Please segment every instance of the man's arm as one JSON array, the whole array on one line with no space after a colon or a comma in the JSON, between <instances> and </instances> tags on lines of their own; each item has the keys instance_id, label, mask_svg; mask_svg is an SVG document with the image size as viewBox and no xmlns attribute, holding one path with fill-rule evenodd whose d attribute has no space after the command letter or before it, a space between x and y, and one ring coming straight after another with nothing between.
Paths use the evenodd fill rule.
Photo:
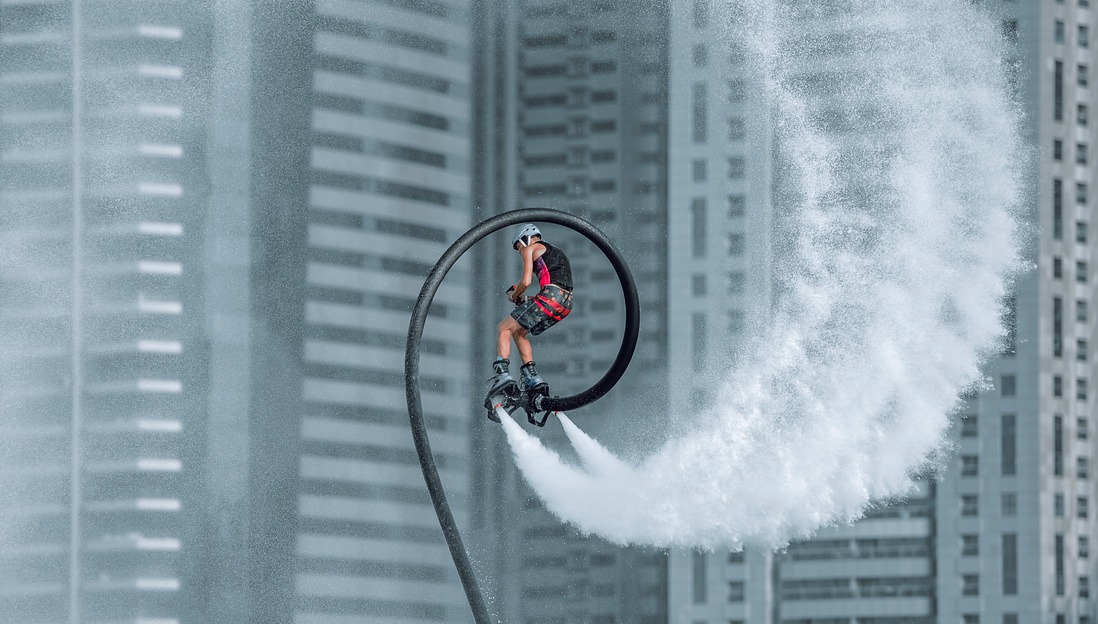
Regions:
<instances>
[{"instance_id":1,"label":"man's arm","mask_svg":"<svg viewBox=\"0 0 1098 624\"><path fill-rule=\"evenodd\" d=\"M520 296L532 283L533 279L534 247L532 244L524 248L522 255L523 261L523 275L521 281L516 287L516 291Z\"/></svg>"}]
</instances>

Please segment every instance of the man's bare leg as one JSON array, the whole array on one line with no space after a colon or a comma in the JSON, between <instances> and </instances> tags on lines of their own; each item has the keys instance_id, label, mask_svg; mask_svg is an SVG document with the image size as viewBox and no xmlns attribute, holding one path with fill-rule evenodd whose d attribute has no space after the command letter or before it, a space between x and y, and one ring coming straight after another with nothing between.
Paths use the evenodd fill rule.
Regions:
<instances>
[{"instance_id":1,"label":"man's bare leg","mask_svg":"<svg viewBox=\"0 0 1098 624\"><path fill-rule=\"evenodd\" d=\"M532 345L527 337L528 331L520 326L518 330L512 333L513 338L523 363L524 364L533 361L532 350Z\"/></svg>"},{"instance_id":2,"label":"man's bare leg","mask_svg":"<svg viewBox=\"0 0 1098 624\"><path fill-rule=\"evenodd\" d=\"M524 331L514 318L507 316L498 326L498 338L497 355L499 358L508 359L510 354L511 346L511 340L516 331ZM515 340L517 345L518 340L516 336ZM520 346L520 356L522 353Z\"/></svg>"}]
</instances>

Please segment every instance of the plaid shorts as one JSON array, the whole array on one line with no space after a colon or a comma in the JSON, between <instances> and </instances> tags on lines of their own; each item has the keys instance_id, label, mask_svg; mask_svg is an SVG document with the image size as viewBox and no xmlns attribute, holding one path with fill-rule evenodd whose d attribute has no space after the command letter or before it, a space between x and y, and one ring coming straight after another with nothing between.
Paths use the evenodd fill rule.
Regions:
<instances>
[{"instance_id":1,"label":"plaid shorts","mask_svg":"<svg viewBox=\"0 0 1098 624\"><path fill-rule=\"evenodd\" d=\"M572 293L554 284L546 284L537 295L530 297L511 312L511 316L525 329L532 335L538 335L565 318L572 309Z\"/></svg>"}]
</instances>

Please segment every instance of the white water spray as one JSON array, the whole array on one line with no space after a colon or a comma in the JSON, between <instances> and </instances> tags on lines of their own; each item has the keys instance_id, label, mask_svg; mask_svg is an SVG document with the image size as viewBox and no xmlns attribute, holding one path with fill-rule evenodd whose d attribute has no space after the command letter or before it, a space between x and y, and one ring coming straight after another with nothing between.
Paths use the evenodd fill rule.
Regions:
<instances>
[{"instance_id":1,"label":"white water spray","mask_svg":"<svg viewBox=\"0 0 1098 624\"><path fill-rule=\"evenodd\" d=\"M770 327L761 329L721 391L713 413L695 415L692 427L636 466L617 459L563 416L559 419L584 465L570 466L508 418L503 424L520 470L553 513L582 530L618 543L715 548L754 544L776 549L825 525L858 519L872 500L905 495L912 487L912 475L939 448L960 392L981 379L980 367L1001 339L1000 308L1007 282L1020 268L1017 225L1011 211L1021 203L1024 156L1018 132L1020 115L1010 96L997 23L966 0L928 0L921 2L800 0L779 5L763 0L746 0L735 7L744 21L749 59L756 63L775 115L786 187L795 195L781 215L788 250L775 267L781 296Z\"/></svg>"}]
</instances>

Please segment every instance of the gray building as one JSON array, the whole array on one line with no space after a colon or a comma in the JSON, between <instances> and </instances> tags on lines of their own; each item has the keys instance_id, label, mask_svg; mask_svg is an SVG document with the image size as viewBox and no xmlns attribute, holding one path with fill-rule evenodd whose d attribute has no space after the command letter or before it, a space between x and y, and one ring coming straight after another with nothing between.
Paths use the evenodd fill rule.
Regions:
<instances>
[{"instance_id":1,"label":"gray building","mask_svg":"<svg viewBox=\"0 0 1098 624\"><path fill-rule=\"evenodd\" d=\"M519 207L543 206L567 211L590 220L612 238L625 255L640 287L644 319L640 347L628 374L610 395L570 416L594 436L617 441L617 452L639 454L662 438L667 404L666 158L668 6L662 3L484 2L478 7L487 37L478 52L478 148L477 201L482 217ZM666 556L660 551L618 547L580 535L548 513L518 475L499 427L487 422L474 423L477 465L472 472L476 540L487 582L503 622L663 622L666 618ZM546 226L546 239L562 246L570 258L574 274L576 308L565 322L534 341L535 362L555 394L569 394L587 387L608 368L618 349L624 317L621 292L612 269L590 242L567 231ZM519 279L520 262L501 234L496 248L483 251L477 278L485 297L478 307L485 311L471 383L481 388L495 354L495 325L510 311L502 290ZM551 445L568 444L552 421L538 436ZM479 396L472 409L481 413Z\"/></svg>"},{"instance_id":2,"label":"gray building","mask_svg":"<svg viewBox=\"0 0 1098 624\"><path fill-rule=\"evenodd\" d=\"M1093 283L1088 273L1092 252L1087 230L1093 214L1091 190L1094 166L1087 153L1095 134L1087 118L1093 91L1092 14L1087 2L1003 4L1001 11L1004 36L1014 42L1017 98L1026 105L1028 139L1039 148L1040 158L1033 163L1032 219L1039 225L1028 254L1038 269L1017 284L1006 313L1013 327L1005 353L989 372L995 388L968 401L959 450L951 474L939 487L938 596L940 618L953 621L1013 624L1018 622L1086 624L1095 620L1095 564L1089 548L1094 535L1093 437L1090 416L1093 409L1094 369L1087 345L1093 341Z\"/></svg>"},{"instance_id":3,"label":"gray building","mask_svg":"<svg viewBox=\"0 0 1098 624\"><path fill-rule=\"evenodd\" d=\"M175 623L181 621L184 605L181 589L195 554L197 490L202 468L195 452L204 427L201 316L197 289L202 197L200 108L191 96L206 77L199 52L203 29L202 7L180 4L129 2L19 2L5 2L0 17L0 216L4 250L0 257L3 299L0 328L0 399L3 403L0 510L0 614L6 621Z\"/></svg>"},{"instance_id":4,"label":"gray building","mask_svg":"<svg viewBox=\"0 0 1098 624\"><path fill-rule=\"evenodd\" d=\"M414 299L430 264L469 223L470 79L469 8L461 3L251 2L13 2L2 6L2 111L3 326L0 521L0 620L35 622L127 622L169 624L186 621L347 622L389 617L405 621L463 621L467 608L423 486L403 411L403 338ZM468 451L464 405L470 329L466 266L450 275L428 322L423 361L425 404L443 474L462 522Z\"/></svg>"},{"instance_id":5,"label":"gray building","mask_svg":"<svg viewBox=\"0 0 1098 624\"><path fill-rule=\"evenodd\" d=\"M208 507L207 525L215 536L204 561L218 573L204 572L203 609L212 617L268 622L463 621L469 613L429 501L408 432L404 400L403 359L408 317L428 268L469 224L470 78L469 7L460 3L365 3L329 0L313 3L279 3L261 10L245 2L218 4L214 89L219 91L209 143L221 166L211 168L215 193L207 220L211 301L206 305L211 328L211 400L216 430L210 434L210 470L226 469L228 478L209 478L206 491L219 502ZM433 446L459 522L465 522L463 499L467 481L466 379L470 330L467 267L457 267L440 290L427 325L422 360L424 403Z\"/></svg>"}]
</instances>

